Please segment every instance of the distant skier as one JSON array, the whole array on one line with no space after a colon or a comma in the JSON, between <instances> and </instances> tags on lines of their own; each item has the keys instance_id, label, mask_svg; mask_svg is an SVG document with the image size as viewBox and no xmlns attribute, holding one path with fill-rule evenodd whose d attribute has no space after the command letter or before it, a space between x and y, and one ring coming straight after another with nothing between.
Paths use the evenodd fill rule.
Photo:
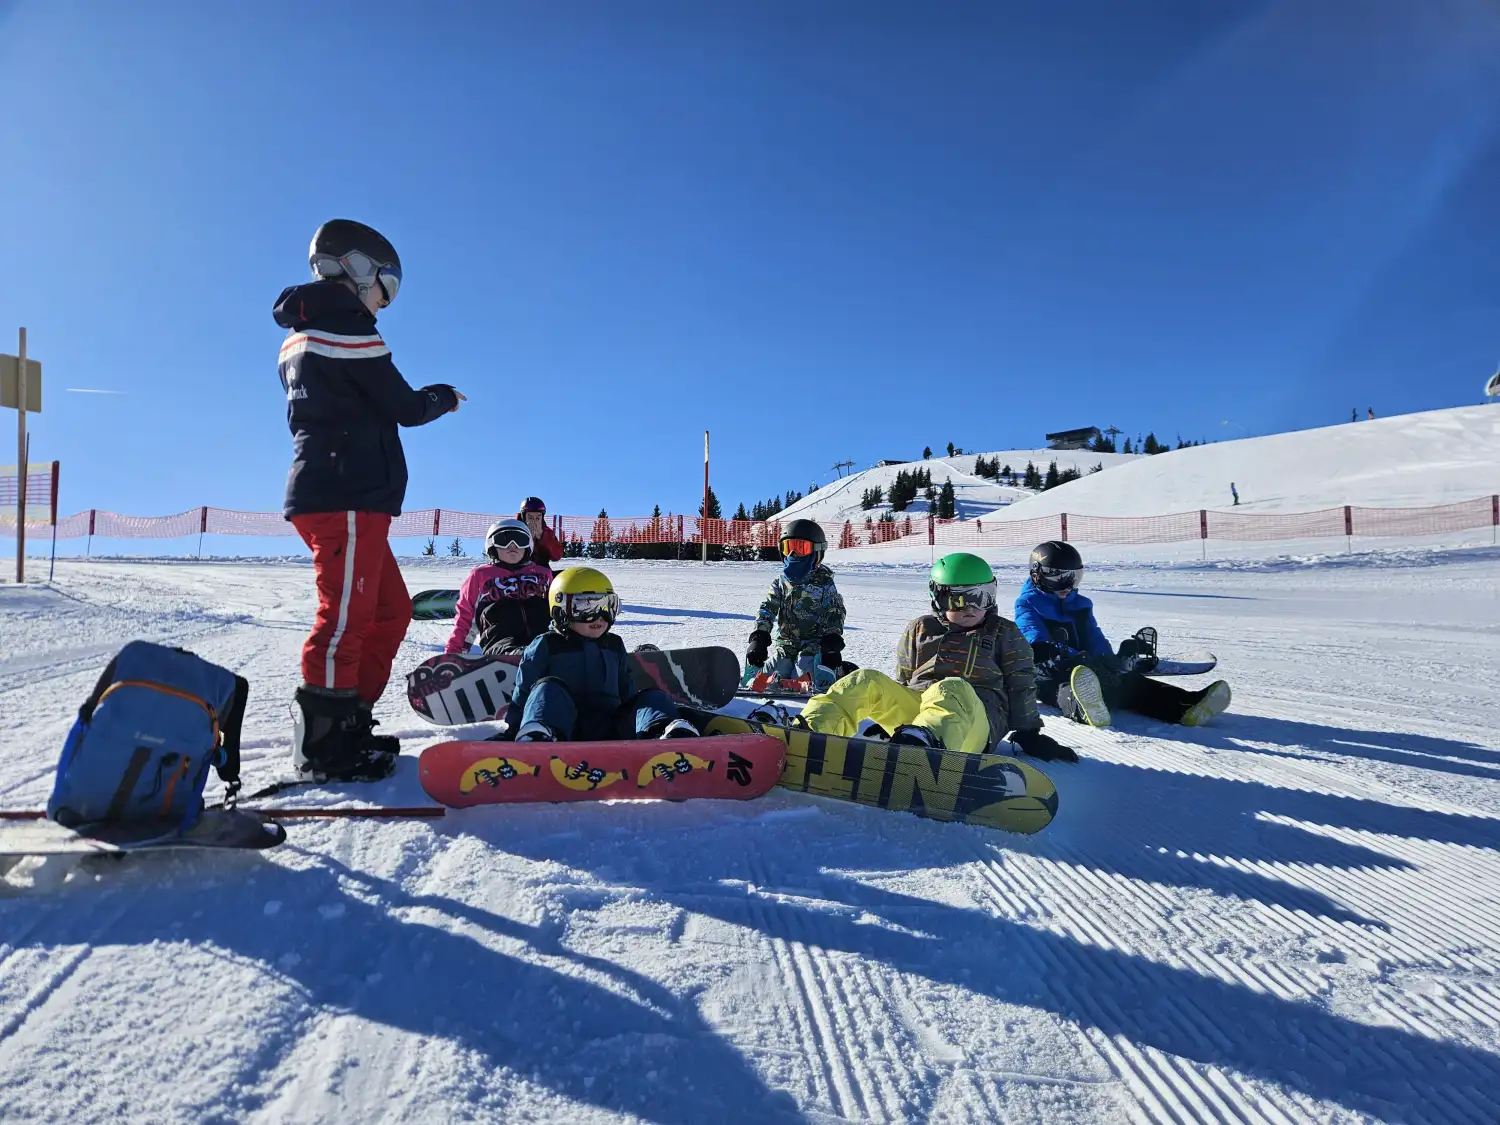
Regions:
<instances>
[{"instance_id":1,"label":"distant skier","mask_svg":"<svg viewBox=\"0 0 1500 1125\"><path fill-rule=\"evenodd\" d=\"M931 612L909 622L897 647L897 678L869 668L852 671L805 705L800 718L815 732L844 736L854 736L862 719L872 719L894 741L980 754L1001 747L1007 731L1023 752L1045 760L1077 761L1075 752L1042 732L1030 649L1014 623L998 615L995 578L988 563L974 554L954 553L939 559L930 572Z\"/></svg>"},{"instance_id":2,"label":"distant skier","mask_svg":"<svg viewBox=\"0 0 1500 1125\"><path fill-rule=\"evenodd\" d=\"M1485 387L1485 395L1488 397L1500 397L1500 369L1495 374L1490 377Z\"/></svg>"},{"instance_id":3,"label":"distant skier","mask_svg":"<svg viewBox=\"0 0 1500 1125\"><path fill-rule=\"evenodd\" d=\"M1233 506L1239 506L1240 501L1236 486L1234 482L1231 482L1230 486L1233 502Z\"/></svg>"},{"instance_id":4,"label":"distant skier","mask_svg":"<svg viewBox=\"0 0 1500 1125\"><path fill-rule=\"evenodd\" d=\"M771 658L772 632L775 628L776 655L768 671L784 679L805 677L822 687L832 682L843 662L845 607L831 571L823 562L828 545L821 526L809 519L794 519L785 526L778 544L784 561L782 574L775 579L758 612L755 627L749 637L746 658L746 675L763 670Z\"/></svg>"},{"instance_id":5,"label":"distant skier","mask_svg":"<svg viewBox=\"0 0 1500 1125\"><path fill-rule=\"evenodd\" d=\"M1100 727L1111 725L1110 707L1134 711L1158 720L1190 726L1205 725L1228 707L1231 697L1229 685L1222 680L1198 691L1188 691L1145 675L1156 663L1155 651L1137 635L1121 642L1117 653L1095 622L1091 600L1077 592L1084 571L1081 556L1070 543L1048 540L1033 550L1030 562L1030 574L1015 602L1016 623L1030 642L1036 665L1039 698L1074 721Z\"/></svg>"},{"instance_id":6,"label":"distant skier","mask_svg":"<svg viewBox=\"0 0 1500 1125\"><path fill-rule=\"evenodd\" d=\"M465 579L457 601L454 626L444 651L448 653L467 653L472 632L477 622L480 648L489 656L519 655L549 626L550 614L547 595L554 572L533 560L532 533L523 521L511 519L494 523L486 533L485 554L489 561L473 569Z\"/></svg>"},{"instance_id":7,"label":"distant skier","mask_svg":"<svg viewBox=\"0 0 1500 1125\"><path fill-rule=\"evenodd\" d=\"M537 496L528 496L515 517L519 520L523 520L531 531L533 539L532 558L538 565L549 566L563 558L563 548L558 538L546 523L546 504Z\"/></svg>"},{"instance_id":8,"label":"distant skier","mask_svg":"<svg viewBox=\"0 0 1500 1125\"><path fill-rule=\"evenodd\" d=\"M1373 411L1373 407L1369 407L1367 410L1367 416L1368 420L1374 420L1375 416Z\"/></svg>"},{"instance_id":9,"label":"distant skier","mask_svg":"<svg viewBox=\"0 0 1500 1125\"><path fill-rule=\"evenodd\" d=\"M619 614L619 600L608 577L594 568L574 567L555 574L549 591L550 629L529 644L519 665L513 696L506 713L507 731L518 741L594 741L621 738L660 738L697 737L697 729L680 717L675 702L659 688L637 691L626 645L611 629Z\"/></svg>"},{"instance_id":10,"label":"distant skier","mask_svg":"<svg viewBox=\"0 0 1500 1125\"><path fill-rule=\"evenodd\" d=\"M308 257L315 281L285 289L274 304L274 319L290 332L280 347L279 369L294 448L283 511L312 552L318 603L313 629L302 649L302 684L295 693L294 769L313 779L374 780L391 774L400 746L395 738L374 736L372 709L384 691L394 659L411 618L411 601L387 538L392 518L401 513L408 476L397 426L420 426L457 409L464 396L445 383L412 390L395 366L376 326L376 313L395 300L401 281L400 260L391 244L371 227L339 218L323 224L314 235Z\"/></svg>"},{"instance_id":11,"label":"distant skier","mask_svg":"<svg viewBox=\"0 0 1500 1125\"><path fill-rule=\"evenodd\" d=\"M1357 422L1358 418L1357 407L1351 409L1351 422Z\"/></svg>"}]
</instances>

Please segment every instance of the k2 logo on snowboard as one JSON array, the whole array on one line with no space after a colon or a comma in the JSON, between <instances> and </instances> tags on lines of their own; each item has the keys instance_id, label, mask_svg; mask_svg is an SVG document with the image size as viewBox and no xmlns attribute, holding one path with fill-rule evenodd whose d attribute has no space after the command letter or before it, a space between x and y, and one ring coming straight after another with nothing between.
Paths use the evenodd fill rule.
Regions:
<instances>
[{"instance_id":1,"label":"k2 logo on snowboard","mask_svg":"<svg viewBox=\"0 0 1500 1125\"><path fill-rule=\"evenodd\" d=\"M729 755L729 761L726 773L727 778L741 786L747 786L751 784L751 762L745 758L731 751Z\"/></svg>"}]
</instances>

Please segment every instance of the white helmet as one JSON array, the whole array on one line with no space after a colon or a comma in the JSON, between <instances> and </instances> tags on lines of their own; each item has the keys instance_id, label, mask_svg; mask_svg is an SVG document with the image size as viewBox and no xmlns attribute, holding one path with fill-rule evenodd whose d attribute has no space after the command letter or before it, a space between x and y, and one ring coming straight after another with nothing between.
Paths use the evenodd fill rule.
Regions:
<instances>
[{"instance_id":1,"label":"white helmet","mask_svg":"<svg viewBox=\"0 0 1500 1125\"><path fill-rule=\"evenodd\" d=\"M492 524L487 531L485 539L485 554L493 562L499 562L498 549L503 546L514 547L518 546L524 549L523 563L531 561L534 540L531 531L523 521L516 519L505 519Z\"/></svg>"}]
</instances>

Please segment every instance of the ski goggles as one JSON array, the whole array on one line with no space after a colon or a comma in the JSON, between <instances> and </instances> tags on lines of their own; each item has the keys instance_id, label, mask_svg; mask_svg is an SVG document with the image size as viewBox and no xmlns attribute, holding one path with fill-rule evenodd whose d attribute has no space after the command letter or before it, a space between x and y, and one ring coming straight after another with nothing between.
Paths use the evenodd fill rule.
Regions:
<instances>
[{"instance_id":1,"label":"ski goggles","mask_svg":"<svg viewBox=\"0 0 1500 1125\"><path fill-rule=\"evenodd\" d=\"M1082 569L1063 569L1042 567L1038 568L1042 586L1049 591L1067 591L1076 589L1081 583L1084 573Z\"/></svg>"},{"instance_id":2,"label":"ski goggles","mask_svg":"<svg viewBox=\"0 0 1500 1125\"><path fill-rule=\"evenodd\" d=\"M816 550L816 545L810 539L794 538L781 540L780 549L783 556L791 556L804 557L814 554Z\"/></svg>"},{"instance_id":3,"label":"ski goggles","mask_svg":"<svg viewBox=\"0 0 1500 1125\"><path fill-rule=\"evenodd\" d=\"M490 539L490 545L500 548L530 548L533 544L533 540L529 530L522 528L512 528L508 527L500 529Z\"/></svg>"},{"instance_id":4,"label":"ski goggles","mask_svg":"<svg viewBox=\"0 0 1500 1125\"><path fill-rule=\"evenodd\" d=\"M995 581L979 585L951 586L940 586L935 589L935 600L946 610L955 610L978 609L987 611L997 605L997 585Z\"/></svg>"},{"instance_id":5,"label":"ski goggles","mask_svg":"<svg viewBox=\"0 0 1500 1125\"><path fill-rule=\"evenodd\" d=\"M590 622L600 620L613 624L619 613L619 597L613 592L584 592L564 595L562 601L562 610L567 621L582 622Z\"/></svg>"},{"instance_id":6,"label":"ski goggles","mask_svg":"<svg viewBox=\"0 0 1500 1125\"><path fill-rule=\"evenodd\" d=\"M318 276L326 279L346 275L362 287L379 283L388 306L395 300L401 284L401 270L397 264L377 262L361 251L353 251L339 258L327 257L317 259L314 264L314 271Z\"/></svg>"}]
</instances>

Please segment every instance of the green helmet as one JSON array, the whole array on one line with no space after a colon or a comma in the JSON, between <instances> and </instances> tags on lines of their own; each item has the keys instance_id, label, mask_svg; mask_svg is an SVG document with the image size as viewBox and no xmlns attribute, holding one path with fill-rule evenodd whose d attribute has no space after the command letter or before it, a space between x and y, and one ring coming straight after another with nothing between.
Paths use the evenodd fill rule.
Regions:
<instances>
[{"instance_id":1,"label":"green helmet","mask_svg":"<svg viewBox=\"0 0 1500 1125\"><path fill-rule=\"evenodd\" d=\"M953 553L940 558L931 569L929 587L932 598L932 608L940 614L950 609L977 607L988 610L996 605L996 580L989 564L977 555L966 553Z\"/></svg>"}]
</instances>

